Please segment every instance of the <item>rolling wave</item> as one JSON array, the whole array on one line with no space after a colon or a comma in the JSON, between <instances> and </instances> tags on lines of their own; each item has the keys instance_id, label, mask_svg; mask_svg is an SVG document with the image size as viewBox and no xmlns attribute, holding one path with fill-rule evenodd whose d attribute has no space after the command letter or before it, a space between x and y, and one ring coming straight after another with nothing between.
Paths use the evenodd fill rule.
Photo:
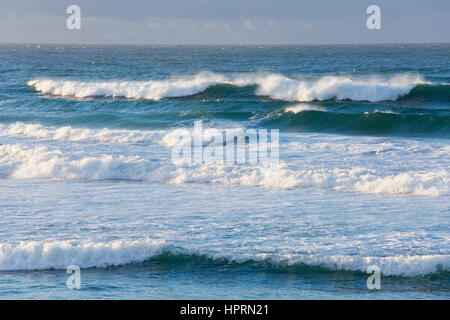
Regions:
<instances>
[{"instance_id":1,"label":"rolling wave","mask_svg":"<svg viewBox=\"0 0 450 320\"><path fill-rule=\"evenodd\" d=\"M376 110L356 113L348 112L336 112L331 109L318 106L296 105L283 109L283 112L273 112L262 121L264 126L281 128L288 131L297 132L311 131L375 135L400 135L413 136L440 137L444 138L450 136L450 113L437 111L426 114L421 112L413 113L399 113L388 110Z\"/></svg>"},{"instance_id":2,"label":"rolling wave","mask_svg":"<svg viewBox=\"0 0 450 320\"><path fill-rule=\"evenodd\" d=\"M421 84L416 86L410 91L408 95L403 96L398 99L402 102L416 102L422 104L429 104L435 102L442 102L447 104L450 103L450 84Z\"/></svg>"},{"instance_id":3,"label":"rolling wave","mask_svg":"<svg viewBox=\"0 0 450 320\"><path fill-rule=\"evenodd\" d=\"M80 241L26 241L15 244L0 244L0 271L33 270L65 269L70 265L77 265L81 268L91 268L106 267L140 263L156 258L162 255L168 255L176 258L188 255L208 258L220 263L243 263L250 262L269 263L278 269L288 266L305 265L311 267L339 271L366 272L368 265L379 265L382 275L411 277L422 276L439 272L446 272L450 270L450 255L376 256L365 257L361 256L302 254L272 254L264 253L242 254L230 252L205 252L199 250L176 247L165 241L159 240L144 239L135 241L117 240L108 242Z\"/></svg>"},{"instance_id":4,"label":"rolling wave","mask_svg":"<svg viewBox=\"0 0 450 320\"><path fill-rule=\"evenodd\" d=\"M202 72L195 75L187 76L179 76L161 80L139 81L86 81L47 79L41 78L30 80L27 85L34 87L40 93L58 96L83 98L90 97L122 97L132 99L142 99L157 100L165 98L189 96L200 93L213 86L220 85L230 85L240 87L257 85L255 95L270 97L277 100L306 102L310 101L339 100L368 101L374 102L388 100L395 100L402 96L409 94L415 86L426 83L421 76L413 74L400 74L387 77L375 76L358 77L333 75L316 78L298 78L288 77L280 74L259 72L253 73L244 73L232 75L226 75L209 72Z\"/></svg>"}]
</instances>

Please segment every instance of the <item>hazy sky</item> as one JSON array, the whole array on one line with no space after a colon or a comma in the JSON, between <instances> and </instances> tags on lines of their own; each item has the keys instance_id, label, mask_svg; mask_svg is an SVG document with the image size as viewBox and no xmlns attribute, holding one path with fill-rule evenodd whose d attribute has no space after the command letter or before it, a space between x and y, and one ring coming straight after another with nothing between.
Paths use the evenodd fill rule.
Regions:
<instances>
[{"instance_id":1,"label":"hazy sky","mask_svg":"<svg viewBox=\"0 0 450 320\"><path fill-rule=\"evenodd\" d=\"M388 0L384 1L372 0L180 0L0 0L0 42L86 43L191 44L311 44L338 43L365 43L450 42L450 0ZM368 30L366 26L366 8L373 3L381 7L381 30ZM66 25L67 14L65 9L72 4L78 5L81 9L81 30L67 30Z\"/></svg>"}]
</instances>

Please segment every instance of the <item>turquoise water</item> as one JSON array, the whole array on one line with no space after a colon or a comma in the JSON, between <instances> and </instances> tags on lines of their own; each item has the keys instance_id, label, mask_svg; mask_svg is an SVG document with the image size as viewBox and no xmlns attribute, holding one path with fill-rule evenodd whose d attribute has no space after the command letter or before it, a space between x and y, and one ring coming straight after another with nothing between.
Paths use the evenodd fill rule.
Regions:
<instances>
[{"instance_id":1,"label":"turquoise water","mask_svg":"<svg viewBox=\"0 0 450 320\"><path fill-rule=\"evenodd\" d=\"M448 299L450 258L449 218L450 172L450 68L448 44L427 45L311 46L122 46L0 45L0 298L174 298L213 299L217 298L352 299ZM175 129L185 128L191 131L199 119L205 128L280 129L280 167L267 169L263 164L185 164L177 167L171 160ZM367 290L367 269L371 264L381 267L381 290ZM69 290L66 286L68 265L81 267L81 290Z\"/></svg>"}]
</instances>

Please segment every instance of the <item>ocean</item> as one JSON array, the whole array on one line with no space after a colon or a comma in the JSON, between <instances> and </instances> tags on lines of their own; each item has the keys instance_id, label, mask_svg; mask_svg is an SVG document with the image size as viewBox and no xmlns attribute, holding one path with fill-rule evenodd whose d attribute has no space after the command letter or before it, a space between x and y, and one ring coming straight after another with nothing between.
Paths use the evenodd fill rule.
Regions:
<instances>
[{"instance_id":1,"label":"ocean","mask_svg":"<svg viewBox=\"0 0 450 320\"><path fill-rule=\"evenodd\" d=\"M450 299L450 44L405 45L231 46L128 46L1 44L0 53L0 299ZM177 142L173 133L182 128L190 132L199 120L205 129L279 129L279 165L267 167L264 163L173 163L171 156ZM68 289L68 266L79 266L80 289ZM380 268L380 288L368 289L371 265Z\"/></svg>"}]
</instances>

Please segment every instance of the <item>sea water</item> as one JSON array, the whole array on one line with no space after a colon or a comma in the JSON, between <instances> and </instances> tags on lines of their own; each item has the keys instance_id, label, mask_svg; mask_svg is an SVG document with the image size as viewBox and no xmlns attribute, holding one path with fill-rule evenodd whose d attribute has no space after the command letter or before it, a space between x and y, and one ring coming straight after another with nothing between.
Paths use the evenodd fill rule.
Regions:
<instances>
[{"instance_id":1,"label":"sea water","mask_svg":"<svg viewBox=\"0 0 450 320\"><path fill-rule=\"evenodd\" d=\"M143 46L5 45L0 45L0 298L66 299L83 298L180 299L252 298L267 299L449 299L450 239L449 230L450 194L450 48L448 44L412 45L273 46ZM194 122L201 120L205 129L279 129L279 166L269 168L261 163L227 164L210 163L174 164L171 157L176 129L193 130ZM70 290L66 285L68 265L80 266L80 290ZM381 273L381 289L367 289L368 266L378 266Z\"/></svg>"}]
</instances>

